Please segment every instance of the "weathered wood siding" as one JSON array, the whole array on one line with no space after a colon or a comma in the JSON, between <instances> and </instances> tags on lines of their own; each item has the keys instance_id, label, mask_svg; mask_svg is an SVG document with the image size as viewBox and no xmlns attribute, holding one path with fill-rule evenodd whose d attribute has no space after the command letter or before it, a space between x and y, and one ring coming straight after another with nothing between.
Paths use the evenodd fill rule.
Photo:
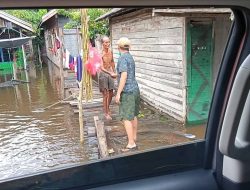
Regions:
<instances>
[{"instance_id":1,"label":"weathered wood siding","mask_svg":"<svg viewBox=\"0 0 250 190\"><path fill-rule=\"evenodd\" d=\"M44 33L45 37L46 53L49 60L59 68L60 68L61 56L61 52L59 48L56 53L52 51L51 52L51 48L54 48L55 46L56 35L59 36L60 39L62 39L61 34L59 34L58 21L57 17L52 17L50 20L45 23L45 31Z\"/></svg>"},{"instance_id":2,"label":"weathered wood siding","mask_svg":"<svg viewBox=\"0 0 250 190\"><path fill-rule=\"evenodd\" d=\"M120 37L128 37L132 42L131 51L136 63L136 77L140 87L142 98L155 107L179 120L184 121L185 117L184 105L185 103L185 92L184 77L185 73L183 65L183 30L185 21L184 17L169 17L156 15L152 16L152 9L145 9L113 18L110 21L111 30L112 46L116 63L118 57L117 42Z\"/></svg>"}]
</instances>

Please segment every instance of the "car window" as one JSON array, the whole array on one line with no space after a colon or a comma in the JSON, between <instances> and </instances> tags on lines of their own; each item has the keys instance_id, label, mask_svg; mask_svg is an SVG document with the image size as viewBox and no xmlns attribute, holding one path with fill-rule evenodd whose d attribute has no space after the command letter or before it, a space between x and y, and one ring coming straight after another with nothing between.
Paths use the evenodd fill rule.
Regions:
<instances>
[{"instance_id":1,"label":"car window","mask_svg":"<svg viewBox=\"0 0 250 190\"><path fill-rule=\"evenodd\" d=\"M119 156L126 156L165 147L181 146L183 144L195 142L205 139L206 125L209 115L210 106L223 52L226 46L230 29L234 19L232 11L226 8L91 8L87 10L88 17L88 36L81 25L84 21L83 12L78 9L52 9L6 10L0 12L0 22L2 26L0 36L0 85L0 157L2 161L0 165L0 180L57 168L107 159ZM79 90L83 78L83 114L79 117ZM122 78L122 73L126 73L126 82L123 89L119 89ZM128 136L132 129L138 132L132 134L133 138L129 145ZM79 127L79 119L84 121L82 134ZM84 44L87 40L88 47L88 56ZM91 97L89 101L85 102L85 97ZM124 120L134 122L126 123L124 128ZM138 123L133 119L137 115ZM88 62L84 61L86 54Z\"/></svg>"}]
</instances>

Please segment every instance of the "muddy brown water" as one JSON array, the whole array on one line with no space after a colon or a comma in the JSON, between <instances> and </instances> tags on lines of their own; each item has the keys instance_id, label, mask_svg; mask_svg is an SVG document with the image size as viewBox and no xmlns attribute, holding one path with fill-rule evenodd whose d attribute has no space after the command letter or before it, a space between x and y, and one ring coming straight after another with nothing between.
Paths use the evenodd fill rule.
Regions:
<instances>
[{"instance_id":1,"label":"muddy brown water","mask_svg":"<svg viewBox=\"0 0 250 190\"><path fill-rule=\"evenodd\" d=\"M26 84L22 84L12 87L0 88L0 175L0 180L35 173L37 172L80 163L88 160L88 155L83 145L79 143L79 133L78 114L74 115L69 105L63 105L59 104L50 109L46 110L41 109L58 101L60 96L56 83L52 83L51 78L47 69L43 69L30 76L23 72L18 74L19 79L26 80L27 77L30 83ZM0 76L0 82L11 79L11 75Z\"/></svg>"},{"instance_id":2,"label":"muddy brown water","mask_svg":"<svg viewBox=\"0 0 250 190\"><path fill-rule=\"evenodd\" d=\"M47 110L42 109L51 105L60 100L60 82L52 70L45 69L38 71L22 72L18 74L18 79L27 80L31 82L11 87L0 88L0 181L14 177L18 177L29 174L34 174L41 171L69 166L86 162L92 158L92 149L89 143L90 139L84 144L80 144L79 133L79 129L78 114L74 114L73 108L68 105L59 104ZM195 126L186 126L170 117L158 113L141 103L141 118L139 119L138 134L138 141L139 151L191 141L204 138L205 130L205 125ZM108 144L109 148L113 148L116 152L112 155L122 154L121 150L127 143L126 133L121 122L113 119L112 123L106 121L105 126L107 130ZM0 83L11 79L11 75L0 76ZM195 138L187 138L184 134L190 134L195 136Z\"/></svg>"}]
</instances>

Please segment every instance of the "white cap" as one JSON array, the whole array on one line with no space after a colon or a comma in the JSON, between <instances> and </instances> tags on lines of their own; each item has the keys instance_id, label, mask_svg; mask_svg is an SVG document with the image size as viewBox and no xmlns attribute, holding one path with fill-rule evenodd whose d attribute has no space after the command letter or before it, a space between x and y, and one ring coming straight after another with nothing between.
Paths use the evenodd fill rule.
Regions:
<instances>
[{"instance_id":1,"label":"white cap","mask_svg":"<svg viewBox=\"0 0 250 190\"><path fill-rule=\"evenodd\" d=\"M129 39L125 37L123 37L119 39L117 43L119 47L124 48L130 48L131 44Z\"/></svg>"}]
</instances>

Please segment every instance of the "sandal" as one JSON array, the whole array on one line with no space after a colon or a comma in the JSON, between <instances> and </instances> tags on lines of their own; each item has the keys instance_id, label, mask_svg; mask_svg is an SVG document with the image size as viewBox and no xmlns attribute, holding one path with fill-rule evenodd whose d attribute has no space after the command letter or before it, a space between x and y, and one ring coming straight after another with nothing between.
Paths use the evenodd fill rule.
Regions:
<instances>
[{"instance_id":1,"label":"sandal","mask_svg":"<svg viewBox=\"0 0 250 190\"><path fill-rule=\"evenodd\" d=\"M123 152L127 152L137 150L137 148L138 148L136 144L134 146L130 147L126 146L126 147L120 150Z\"/></svg>"}]
</instances>

